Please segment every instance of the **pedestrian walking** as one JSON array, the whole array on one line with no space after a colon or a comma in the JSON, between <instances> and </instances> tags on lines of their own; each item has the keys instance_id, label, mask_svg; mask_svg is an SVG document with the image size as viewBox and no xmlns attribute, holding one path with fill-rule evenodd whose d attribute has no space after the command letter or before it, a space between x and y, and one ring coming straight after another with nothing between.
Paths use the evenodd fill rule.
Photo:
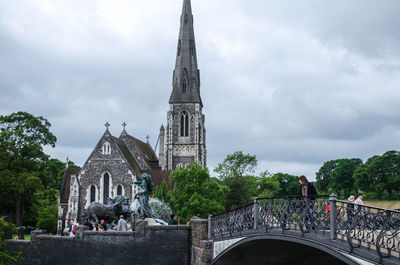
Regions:
<instances>
[{"instance_id":1,"label":"pedestrian walking","mask_svg":"<svg viewBox=\"0 0 400 265\"><path fill-rule=\"evenodd\" d=\"M123 215L120 215L120 218L118 222L118 226L117 231L119 231L126 232L128 229L126 220L125 220Z\"/></svg>"}]
</instances>

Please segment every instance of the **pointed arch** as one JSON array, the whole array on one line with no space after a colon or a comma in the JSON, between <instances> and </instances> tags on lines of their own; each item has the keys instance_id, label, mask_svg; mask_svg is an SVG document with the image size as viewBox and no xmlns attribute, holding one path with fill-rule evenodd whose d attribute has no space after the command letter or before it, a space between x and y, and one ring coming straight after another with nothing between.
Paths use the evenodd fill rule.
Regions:
<instances>
[{"instance_id":1,"label":"pointed arch","mask_svg":"<svg viewBox=\"0 0 400 265\"><path fill-rule=\"evenodd\" d=\"M103 193L103 201L106 205L107 200L110 196L109 192L110 182L110 177L108 173L105 173L103 179L103 188L104 186Z\"/></svg>"},{"instance_id":2,"label":"pointed arch","mask_svg":"<svg viewBox=\"0 0 400 265\"><path fill-rule=\"evenodd\" d=\"M188 137L189 135L189 115L186 111L182 111L180 115L180 137Z\"/></svg>"},{"instance_id":3,"label":"pointed arch","mask_svg":"<svg viewBox=\"0 0 400 265\"><path fill-rule=\"evenodd\" d=\"M96 200L96 188L93 184L90 188L90 203L95 202Z\"/></svg>"},{"instance_id":4,"label":"pointed arch","mask_svg":"<svg viewBox=\"0 0 400 265\"><path fill-rule=\"evenodd\" d=\"M119 185L117 187L117 195L123 195L123 192L122 187L123 186Z\"/></svg>"},{"instance_id":5,"label":"pointed arch","mask_svg":"<svg viewBox=\"0 0 400 265\"><path fill-rule=\"evenodd\" d=\"M100 187L98 196L99 202L104 204L108 204L108 198L114 196L113 183L113 179L111 173L108 171L104 171L101 173L100 182Z\"/></svg>"},{"instance_id":6,"label":"pointed arch","mask_svg":"<svg viewBox=\"0 0 400 265\"><path fill-rule=\"evenodd\" d=\"M183 75L181 81L181 89L183 93L186 93L188 90L190 84L189 83L189 74L188 76L187 68L184 68L183 73Z\"/></svg>"}]
</instances>

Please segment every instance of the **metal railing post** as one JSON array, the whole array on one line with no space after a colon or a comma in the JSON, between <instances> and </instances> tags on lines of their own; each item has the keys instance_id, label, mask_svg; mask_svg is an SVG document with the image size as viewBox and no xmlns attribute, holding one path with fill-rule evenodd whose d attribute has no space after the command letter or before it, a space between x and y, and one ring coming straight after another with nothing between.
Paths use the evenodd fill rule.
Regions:
<instances>
[{"instance_id":1,"label":"metal railing post","mask_svg":"<svg viewBox=\"0 0 400 265\"><path fill-rule=\"evenodd\" d=\"M337 217L336 212L337 212L336 205L336 195L334 194L330 194L329 201L330 219L330 234L331 240L335 240L336 238L336 229L337 229L336 225L337 221Z\"/></svg>"},{"instance_id":2,"label":"metal railing post","mask_svg":"<svg viewBox=\"0 0 400 265\"><path fill-rule=\"evenodd\" d=\"M209 215L208 218L208 240L211 240L212 236L212 228L211 215Z\"/></svg>"},{"instance_id":3,"label":"metal railing post","mask_svg":"<svg viewBox=\"0 0 400 265\"><path fill-rule=\"evenodd\" d=\"M254 199L253 210L253 214L254 220L253 229L256 230L258 229L259 217L259 203L257 199Z\"/></svg>"}]
</instances>

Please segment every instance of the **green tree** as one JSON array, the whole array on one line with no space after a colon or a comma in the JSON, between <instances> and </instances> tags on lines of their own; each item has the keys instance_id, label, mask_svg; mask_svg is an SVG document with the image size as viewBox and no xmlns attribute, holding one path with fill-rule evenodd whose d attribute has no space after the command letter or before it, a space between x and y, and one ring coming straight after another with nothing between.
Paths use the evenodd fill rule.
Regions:
<instances>
[{"instance_id":1,"label":"green tree","mask_svg":"<svg viewBox=\"0 0 400 265\"><path fill-rule=\"evenodd\" d=\"M362 190L366 192L372 191L372 190L379 192L382 188L377 186L373 187L376 185L375 180L373 175L369 174L370 164L374 161L377 156L372 156L374 157L369 158L365 163L359 166L356 170L353 175L354 183L358 194L358 190Z\"/></svg>"},{"instance_id":2,"label":"green tree","mask_svg":"<svg viewBox=\"0 0 400 265\"><path fill-rule=\"evenodd\" d=\"M39 176L45 188L50 188L58 190L60 189L62 181L65 171L66 167L66 163L59 160L55 158L51 158L41 164L39 169L40 173ZM68 161L68 167L71 168L76 168L78 167L74 162L70 161Z\"/></svg>"},{"instance_id":3,"label":"green tree","mask_svg":"<svg viewBox=\"0 0 400 265\"><path fill-rule=\"evenodd\" d=\"M37 216L37 220L36 227L44 230L49 233L55 234L57 230L57 217L58 211L57 200L49 199L47 195L43 191L39 191L36 195L38 197L36 206ZM58 196L58 191L54 190L56 196Z\"/></svg>"},{"instance_id":4,"label":"green tree","mask_svg":"<svg viewBox=\"0 0 400 265\"><path fill-rule=\"evenodd\" d=\"M170 176L170 182L173 188L169 193L169 202L172 209L181 219L186 220L190 219L194 215L200 214L202 218L206 218L211 214L216 214L224 210L225 196L227 188L219 184L216 179L210 177L209 173L207 168L202 168L197 162L189 165L185 168L181 168L172 172Z\"/></svg>"},{"instance_id":5,"label":"green tree","mask_svg":"<svg viewBox=\"0 0 400 265\"><path fill-rule=\"evenodd\" d=\"M257 197L261 198L264 197L270 197L277 196L279 193L280 187L280 183L277 176L270 175L272 174L267 171L265 171L260 174L260 178L258 184L258 193Z\"/></svg>"},{"instance_id":6,"label":"green tree","mask_svg":"<svg viewBox=\"0 0 400 265\"><path fill-rule=\"evenodd\" d=\"M168 185L165 179L164 179L160 185L156 187L154 192L152 195L152 197L158 198L160 200L167 203L169 202L169 194L168 196L169 189Z\"/></svg>"},{"instance_id":7,"label":"green tree","mask_svg":"<svg viewBox=\"0 0 400 265\"><path fill-rule=\"evenodd\" d=\"M226 197L225 209L228 210L233 206L239 207L252 202L254 198L258 195L257 192L257 187L258 185L256 176L251 176L247 175L249 176L244 176L226 177L222 182L223 185L229 188Z\"/></svg>"},{"instance_id":8,"label":"green tree","mask_svg":"<svg viewBox=\"0 0 400 265\"><path fill-rule=\"evenodd\" d=\"M288 174L279 172L279 173L274 174L273 177L277 179L279 183L279 192L275 195L282 196L291 196L298 195L298 191L299 187L298 177L293 175Z\"/></svg>"},{"instance_id":9,"label":"green tree","mask_svg":"<svg viewBox=\"0 0 400 265\"><path fill-rule=\"evenodd\" d=\"M230 190L227 194L225 207L227 211L233 206L240 206L251 202L257 195L258 179L253 175L256 165L257 167L257 160L255 155L245 154L241 151L237 151L233 154L229 154L214 170L219 176L223 185L227 186Z\"/></svg>"},{"instance_id":10,"label":"green tree","mask_svg":"<svg viewBox=\"0 0 400 265\"><path fill-rule=\"evenodd\" d=\"M356 186L367 192L372 192L376 193L379 200L381 200L383 195L386 190L388 194L388 199L391 200L393 191L395 191L398 198L400 182L400 156L398 151L388 151L381 156L377 155L372 157L368 159L366 163L358 168L353 176Z\"/></svg>"},{"instance_id":11,"label":"green tree","mask_svg":"<svg viewBox=\"0 0 400 265\"><path fill-rule=\"evenodd\" d=\"M21 253L20 252L8 251L4 250L5 244L4 240L3 239L5 232L8 230L15 232L15 226L12 224L5 222L1 217L0 219L0 264L8 265L12 265L16 264L21 257Z\"/></svg>"},{"instance_id":12,"label":"green tree","mask_svg":"<svg viewBox=\"0 0 400 265\"><path fill-rule=\"evenodd\" d=\"M323 165L316 174L316 188L322 193L330 193L329 187L329 183L332 181L333 177L333 172L339 162L339 160L331 160L323 163Z\"/></svg>"},{"instance_id":13,"label":"green tree","mask_svg":"<svg viewBox=\"0 0 400 265\"><path fill-rule=\"evenodd\" d=\"M257 160L255 155L245 154L241 151L237 151L233 154L230 154L225 158L223 162L218 164L214 171L220 174L220 180L224 180L225 178L248 175L254 173L254 170L257 165Z\"/></svg>"},{"instance_id":14,"label":"green tree","mask_svg":"<svg viewBox=\"0 0 400 265\"><path fill-rule=\"evenodd\" d=\"M341 159L326 161L316 174L317 178L316 186L318 190L322 193L329 193L333 192L340 198L349 196L353 191L357 192L355 185L353 176L358 167L362 164L362 160L358 158L354 158L350 159Z\"/></svg>"},{"instance_id":15,"label":"green tree","mask_svg":"<svg viewBox=\"0 0 400 265\"><path fill-rule=\"evenodd\" d=\"M353 192L357 193L357 189L355 188L354 183L353 175L358 167L362 164L362 160L357 158L351 159L340 159L337 165L332 173L332 179L329 184L328 187L332 189L339 198L343 197L346 198Z\"/></svg>"},{"instance_id":16,"label":"green tree","mask_svg":"<svg viewBox=\"0 0 400 265\"><path fill-rule=\"evenodd\" d=\"M393 195L393 190L396 194L396 199L399 200L400 182L400 152L391 150L393 151L388 151L383 154L382 157L383 168L382 170L384 174L384 179L387 179L385 187L388 193L388 200L392 200L393 198L392 193Z\"/></svg>"},{"instance_id":17,"label":"green tree","mask_svg":"<svg viewBox=\"0 0 400 265\"><path fill-rule=\"evenodd\" d=\"M31 201L34 193L42 186L42 182L38 175L40 166L49 158L44 152L43 147L47 145L55 147L56 138L50 131L50 123L43 117L36 117L26 112L19 112L6 116L0 116L0 184L8 196L13 199L15 210L16 225L21 227L24 210Z\"/></svg>"}]
</instances>

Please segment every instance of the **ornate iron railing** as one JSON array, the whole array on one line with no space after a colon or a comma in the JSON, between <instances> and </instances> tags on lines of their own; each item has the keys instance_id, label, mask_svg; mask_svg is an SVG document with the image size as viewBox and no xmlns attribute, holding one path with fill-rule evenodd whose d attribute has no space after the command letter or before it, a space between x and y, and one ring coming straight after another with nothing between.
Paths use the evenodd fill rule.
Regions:
<instances>
[{"instance_id":1,"label":"ornate iron railing","mask_svg":"<svg viewBox=\"0 0 400 265\"><path fill-rule=\"evenodd\" d=\"M257 199L259 207L259 228L264 229L267 231L271 229L280 229L284 230L299 229L303 232L307 233L313 230L317 230L326 229L329 225L329 215L326 208L329 202L329 196L318 196L312 199L314 200L296 197L278 197Z\"/></svg>"},{"instance_id":2,"label":"ornate iron railing","mask_svg":"<svg viewBox=\"0 0 400 265\"><path fill-rule=\"evenodd\" d=\"M343 201L336 201L335 206L336 206L337 224L335 232L337 239L345 241L349 244L351 253L356 248L363 247L376 250L381 258L387 258L392 256L400 258L400 211L386 209L369 206L362 206Z\"/></svg>"},{"instance_id":3,"label":"ornate iron railing","mask_svg":"<svg viewBox=\"0 0 400 265\"><path fill-rule=\"evenodd\" d=\"M297 196L264 198L256 199L253 204L249 204L226 213L209 217L209 239L220 240L243 236L251 234L268 233L281 233L287 230L299 231L302 236L306 233L320 233L324 235L325 244L326 239L336 246L338 242L346 246L350 253L357 248L363 248L376 250L381 260L385 258L400 258L400 211L367 206L361 206L348 202L337 200L335 195L327 196L315 196L311 199L302 198Z\"/></svg>"}]
</instances>

